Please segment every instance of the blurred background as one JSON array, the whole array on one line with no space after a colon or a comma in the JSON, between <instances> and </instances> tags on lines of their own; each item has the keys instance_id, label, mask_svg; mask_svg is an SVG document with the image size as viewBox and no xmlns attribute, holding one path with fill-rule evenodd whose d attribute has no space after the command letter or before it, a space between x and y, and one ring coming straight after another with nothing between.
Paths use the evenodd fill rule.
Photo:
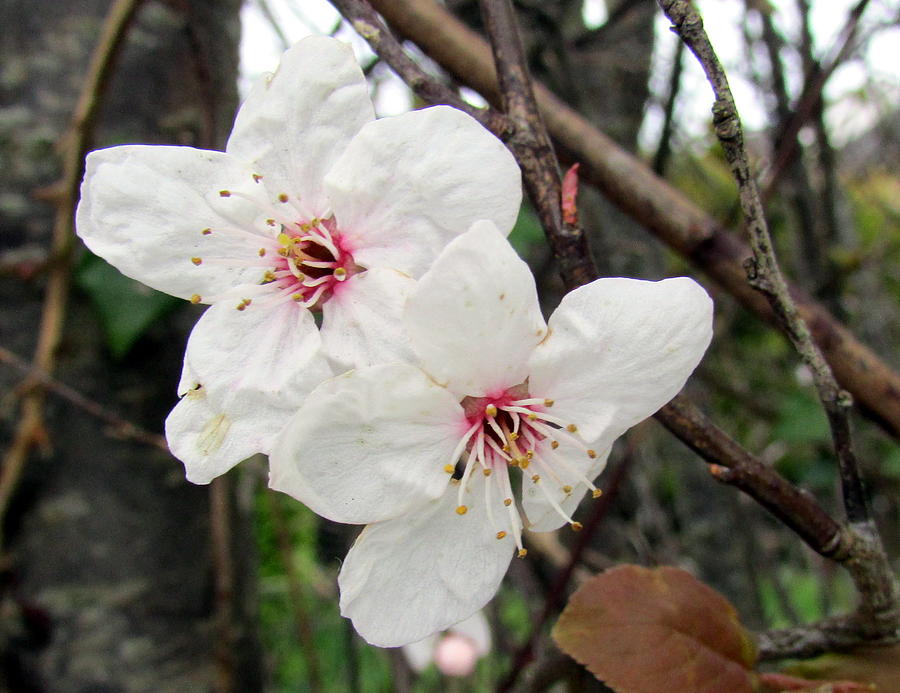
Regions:
<instances>
[{"instance_id":1,"label":"blurred background","mask_svg":"<svg viewBox=\"0 0 900 693\"><path fill-rule=\"evenodd\" d=\"M524 643L534 635L538 661L555 656L547 633L556 616L540 617L557 576L568 563L571 532L527 536L529 559L514 562L502 589L483 614L490 637L473 672L446 673L415 654L369 647L338 614L335 574L358 529L325 522L289 498L265 490L265 460L250 460L209 487L191 486L160 438L164 418L174 404L185 339L201 310L129 280L67 236L66 150L77 132L89 136L89 148L139 142L222 148L242 93L263 72L274 69L282 50L308 33L330 33L352 44L365 71L380 116L422 106L325 0L147 0L136 4L111 73L102 83L100 106L86 128L71 128L110 0L0 0L0 378L0 557L0 686L13 692L494 690L508 675ZM896 369L900 363L900 179L898 175L900 5L886 0L702 0L697 3L729 75L768 202L768 216L785 271ZM750 500L712 481L705 465L652 419L619 440L603 477L604 503L581 507L576 520L598 515L598 525L570 583L617 563L682 565L724 593L754 630L815 620L853 607L853 587L842 571L822 560ZM712 95L694 58L683 51L652 0L520 0L516 2L533 74L728 228L740 225L736 190L708 122ZM721 427L841 516L828 425L805 371L785 341L590 188L582 188L578 207L603 275L655 278L686 274L701 280L716 300L716 339L688 390ZM855 417L857 450L888 553L897 556L899 532L900 448L877 424ZM563 291L535 214L525 205L511 240L535 271L548 314ZM521 685L537 691L563 680L574 690L604 690L563 660L548 682L523 676ZM799 133L787 126L802 94L822 90ZM475 28L481 25L476 1L447 0L446 5ZM441 69L411 45L409 51L437 76ZM461 87L463 98L482 105L479 95Z\"/></svg>"}]
</instances>

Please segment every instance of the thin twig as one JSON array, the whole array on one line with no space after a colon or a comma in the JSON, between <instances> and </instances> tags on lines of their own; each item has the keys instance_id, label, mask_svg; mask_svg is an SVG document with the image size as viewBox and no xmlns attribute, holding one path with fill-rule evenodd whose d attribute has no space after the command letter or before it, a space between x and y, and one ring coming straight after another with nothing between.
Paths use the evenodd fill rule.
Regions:
<instances>
[{"instance_id":1,"label":"thin twig","mask_svg":"<svg viewBox=\"0 0 900 693\"><path fill-rule=\"evenodd\" d=\"M725 73L703 27L701 18L691 4L682 0L660 0L660 5L685 43L701 63L714 92L713 120L716 133L737 183L753 256L746 264L749 282L767 297L789 338L812 374L817 391L828 418L839 466L845 508L849 522L866 523L869 516L857 461L852 449L849 416L853 398L839 387L829 366L815 342L805 321L800 315L778 264L756 183L751 173L743 141L742 126Z\"/></svg>"},{"instance_id":2,"label":"thin twig","mask_svg":"<svg viewBox=\"0 0 900 693\"><path fill-rule=\"evenodd\" d=\"M67 134L61 141L62 171L51 242L50 267L38 339L32 363L38 371L49 374L54 370L57 348L61 337L68 294L74 244L73 219L85 154L90 147L91 136L103 93L141 0L116 0L108 12ZM38 383L22 398L20 418L12 443L4 456L0 473L0 527L32 447L46 438L43 420L44 391ZM0 547L4 541L0 533Z\"/></svg>"},{"instance_id":3,"label":"thin twig","mask_svg":"<svg viewBox=\"0 0 900 693\"><path fill-rule=\"evenodd\" d=\"M264 492L264 498L272 521L280 559L288 585L288 594L301 653L307 668L307 687L312 693L316 693L323 690L318 655L314 638L314 628L306 606L306 597L303 583L297 572L293 556L291 538L281 501L282 495L274 492Z\"/></svg>"},{"instance_id":4,"label":"thin twig","mask_svg":"<svg viewBox=\"0 0 900 693\"><path fill-rule=\"evenodd\" d=\"M846 21L830 58L826 60L824 67L814 68L813 74L806 74L803 92L799 98L793 116L776 139L784 145L777 154L768 174L767 180L762 186L762 200L768 200L775 189L781 176L790 160L796 155L798 142L797 135L819 106L825 84L834 72L847 58L855 48L855 41L860 19L870 0L860 0L849 13Z\"/></svg>"},{"instance_id":5,"label":"thin twig","mask_svg":"<svg viewBox=\"0 0 900 693\"><path fill-rule=\"evenodd\" d=\"M231 478L221 476L213 480L209 490L209 500L210 535L214 581L214 624L216 635L214 650L216 673L213 686L215 693L236 693L237 666L235 653L238 636L235 624L235 567L232 553L231 506Z\"/></svg>"},{"instance_id":6,"label":"thin twig","mask_svg":"<svg viewBox=\"0 0 900 693\"><path fill-rule=\"evenodd\" d=\"M664 120L657 149L653 161L653 171L660 176L664 176L665 171L671 149L671 143L674 127L674 117L675 107L681 85L681 78L684 62L683 58L684 44L679 41L676 45L669 82L669 87L664 108Z\"/></svg>"},{"instance_id":7,"label":"thin twig","mask_svg":"<svg viewBox=\"0 0 900 693\"><path fill-rule=\"evenodd\" d=\"M578 224L566 219L561 210L562 190L562 179L555 153L536 101L512 6L509 0L482 0L480 4L485 25L490 38L500 88L502 108L513 124L513 133L507 142L522 168L525 187L544 229L556 259L565 285L570 289L593 280L598 273L587 246L586 236Z\"/></svg>"},{"instance_id":8,"label":"thin twig","mask_svg":"<svg viewBox=\"0 0 900 693\"><path fill-rule=\"evenodd\" d=\"M0 346L0 361L10 366L22 374L26 383L38 383L45 389L55 394L107 424L112 435L117 438L131 440L155 447L166 452L170 452L164 436L146 430L127 420L95 401L33 366L12 352Z\"/></svg>"}]
</instances>

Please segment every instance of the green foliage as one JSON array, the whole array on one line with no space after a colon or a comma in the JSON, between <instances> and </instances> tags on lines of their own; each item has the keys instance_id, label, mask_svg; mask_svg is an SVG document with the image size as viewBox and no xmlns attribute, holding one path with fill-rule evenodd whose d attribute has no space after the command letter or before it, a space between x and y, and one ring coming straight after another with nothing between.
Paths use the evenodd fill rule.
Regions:
<instances>
[{"instance_id":1,"label":"green foliage","mask_svg":"<svg viewBox=\"0 0 900 693\"><path fill-rule=\"evenodd\" d=\"M118 359L124 357L133 345L152 324L182 304L181 300L154 290L121 274L118 270L94 255L87 255L76 272L76 283L91 299L98 313L103 328L107 346L114 357Z\"/></svg>"},{"instance_id":2,"label":"green foliage","mask_svg":"<svg viewBox=\"0 0 900 693\"><path fill-rule=\"evenodd\" d=\"M535 246L539 246L545 243L544 232L536 215L529 203L523 202L516 222L509 236L510 243L521 257L527 258Z\"/></svg>"}]
</instances>

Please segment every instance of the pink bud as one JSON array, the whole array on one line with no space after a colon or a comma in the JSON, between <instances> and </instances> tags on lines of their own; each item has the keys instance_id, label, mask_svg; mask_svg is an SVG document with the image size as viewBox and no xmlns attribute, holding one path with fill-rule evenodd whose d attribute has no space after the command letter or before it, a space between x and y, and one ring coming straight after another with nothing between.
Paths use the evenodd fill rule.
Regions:
<instances>
[{"instance_id":1,"label":"pink bud","mask_svg":"<svg viewBox=\"0 0 900 693\"><path fill-rule=\"evenodd\" d=\"M434 650L434 661L439 671L446 675L460 677L467 676L473 672L480 655L476 643L470 638L450 631L440 639Z\"/></svg>"}]
</instances>

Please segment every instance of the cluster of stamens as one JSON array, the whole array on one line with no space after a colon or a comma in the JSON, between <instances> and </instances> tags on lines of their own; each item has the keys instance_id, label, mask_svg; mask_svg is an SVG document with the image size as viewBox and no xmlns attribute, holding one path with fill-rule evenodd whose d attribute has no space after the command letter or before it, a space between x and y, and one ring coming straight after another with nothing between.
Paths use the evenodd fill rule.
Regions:
<instances>
[{"instance_id":1,"label":"cluster of stamens","mask_svg":"<svg viewBox=\"0 0 900 693\"><path fill-rule=\"evenodd\" d=\"M553 405L553 400L530 397L523 386L517 386L496 397L465 398L462 402L469 425L445 469L458 485L457 514L464 515L469 510L462 500L469 480L479 467L485 478L485 508L498 540L502 540L511 534L516 544L520 558L528 554L522 543L523 522L514 498L509 470L517 467L542 494L549 504L577 532L583 526L566 513L555 496L557 489L566 497L572 494L574 488L561 480L558 472L565 472L567 477L577 479L590 489L595 499L602 493L584 474L557 452L561 441L572 444L593 460L597 455L596 451L588 448L577 434L577 426L564 421L546 411ZM493 514L492 497L495 492L499 493L507 510L506 529L501 528ZM461 457L465 460L459 472L457 462Z\"/></svg>"},{"instance_id":2,"label":"cluster of stamens","mask_svg":"<svg viewBox=\"0 0 900 693\"><path fill-rule=\"evenodd\" d=\"M265 304L272 305L293 301L306 308L316 309L334 293L336 286L345 281L358 269L338 230L334 217L321 218L305 213L298 200L283 192L277 196L279 205L267 205L254 196L239 191L221 190L217 194L224 199L234 197L252 202L266 214L265 225L269 232L231 228L216 229L204 228L200 232L204 237L219 232L252 237L259 245L255 256L242 261L220 258L205 260L200 257L192 257L191 262L198 266L204 263L222 264L231 267L258 267L263 270L259 284L270 285L275 290L263 299ZM238 310L245 310L255 299L241 297L234 307ZM191 297L192 303L198 303L205 299L196 294ZM263 177L253 173L253 181L258 184ZM215 302L215 298L206 297L206 302ZM280 205L285 205L286 214L281 212Z\"/></svg>"}]
</instances>

